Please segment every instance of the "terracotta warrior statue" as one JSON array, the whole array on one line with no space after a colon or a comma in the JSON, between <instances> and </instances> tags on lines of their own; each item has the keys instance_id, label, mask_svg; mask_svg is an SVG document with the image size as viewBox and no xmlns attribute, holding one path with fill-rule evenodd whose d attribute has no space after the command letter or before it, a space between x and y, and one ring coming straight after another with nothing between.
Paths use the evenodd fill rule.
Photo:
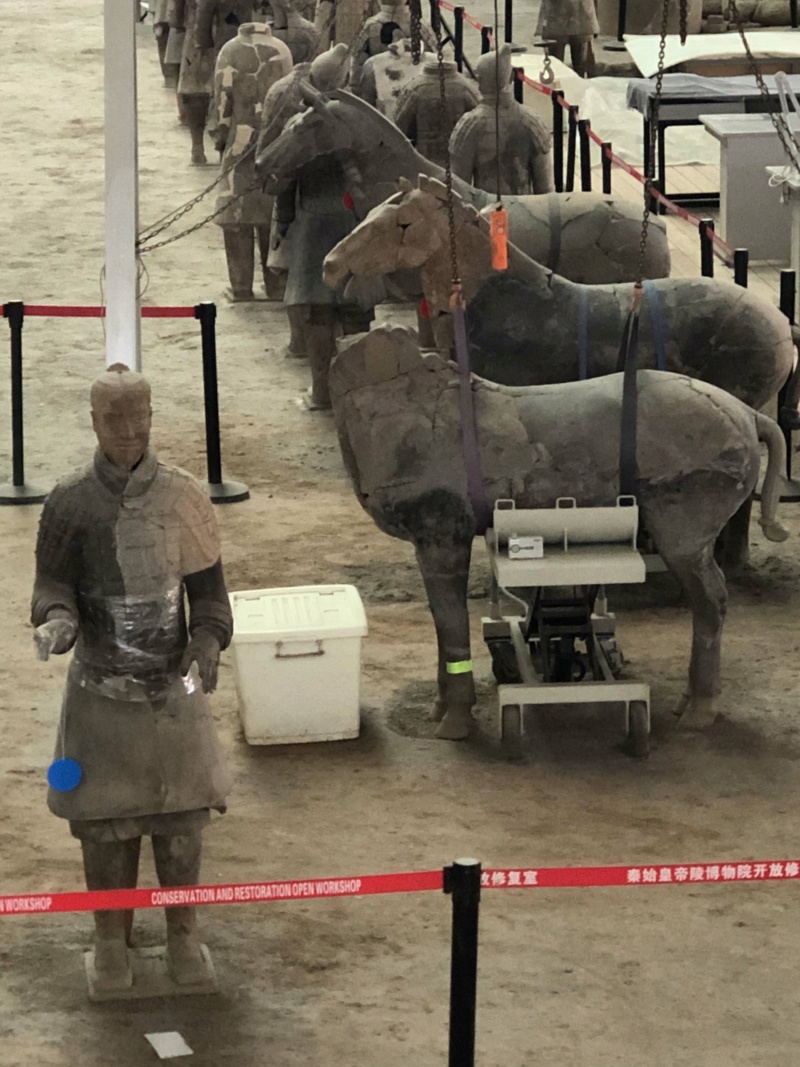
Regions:
<instances>
[{"instance_id":1,"label":"terracotta warrior statue","mask_svg":"<svg viewBox=\"0 0 800 1067\"><path fill-rule=\"evenodd\" d=\"M540 9L536 33L547 40L556 42L549 46L549 53L563 62L566 46L569 45L573 69L581 77L594 75L595 63L591 40L600 32L594 0L544 0Z\"/></svg>"},{"instance_id":2,"label":"terracotta warrior statue","mask_svg":"<svg viewBox=\"0 0 800 1067\"><path fill-rule=\"evenodd\" d=\"M387 0L381 3L379 11L365 21L352 45L352 57L349 86L354 93L359 94L363 67L368 59L388 50L391 36L388 43L381 36L381 29L384 24L391 23L406 37L411 37L411 24L410 11L406 0ZM421 40L425 47L432 52L436 52L436 38L431 28L423 21L421 25Z\"/></svg>"},{"instance_id":3,"label":"terracotta warrior statue","mask_svg":"<svg viewBox=\"0 0 800 1067\"><path fill-rule=\"evenodd\" d=\"M342 43L349 46L358 35L366 19L376 14L379 8L378 0L317 0L314 18L314 22L321 34L322 48Z\"/></svg>"},{"instance_id":4,"label":"terracotta warrior statue","mask_svg":"<svg viewBox=\"0 0 800 1067\"><path fill-rule=\"evenodd\" d=\"M171 29L184 34L177 90L180 108L191 133L191 165L201 166L207 163L204 146L204 135L213 85L214 59L214 47L200 47L196 41L196 32L198 0L169 0L169 24Z\"/></svg>"},{"instance_id":5,"label":"terracotta warrior statue","mask_svg":"<svg viewBox=\"0 0 800 1067\"><path fill-rule=\"evenodd\" d=\"M381 30L381 40L389 40L388 50L368 59L363 67L359 95L389 119L394 121L399 96L403 89L418 76L422 69L421 62L414 64L411 41L393 23L385 23Z\"/></svg>"},{"instance_id":6,"label":"terracotta warrior statue","mask_svg":"<svg viewBox=\"0 0 800 1067\"><path fill-rule=\"evenodd\" d=\"M550 154L550 133L542 121L513 98L511 47L505 43L498 54L493 51L482 55L475 66L481 93L480 105L457 122L450 139L451 166L453 173L471 184L492 193L497 192L498 164L497 119L499 115L499 191L507 196L545 193L553 190L552 165Z\"/></svg>"},{"instance_id":7,"label":"terracotta warrior statue","mask_svg":"<svg viewBox=\"0 0 800 1067\"><path fill-rule=\"evenodd\" d=\"M481 97L473 83L457 71L456 62L444 61L445 102L442 106L437 55L426 54L420 74L403 89L399 96L394 121L398 127L425 158L441 166L446 162L448 141L454 128L461 118L477 106Z\"/></svg>"},{"instance_id":8,"label":"terracotta warrior statue","mask_svg":"<svg viewBox=\"0 0 800 1067\"><path fill-rule=\"evenodd\" d=\"M165 87L172 89L176 88L179 72L179 65L167 61L167 48L169 33L168 0L156 0L154 11L154 35L156 40L160 65Z\"/></svg>"},{"instance_id":9,"label":"terracotta warrior statue","mask_svg":"<svg viewBox=\"0 0 800 1067\"><path fill-rule=\"evenodd\" d=\"M260 128L263 102L270 87L293 68L288 46L273 35L268 24L246 23L239 27L238 35L222 47L216 64L214 94L216 127L214 135L215 145L221 153L221 168L224 173L215 206L223 211L215 220L223 230L232 300L247 301L254 299L255 244L257 240L265 290L269 299L281 299L283 286L267 266L273 199L255 184L255 148Z\"/></svg>"},{"instance_id":10,"label":"terracotta warrior statue","mask_svg":"<svg viewBox=\"0 0 800 1067\"><path fill-rule=\"evenodd\" d=\"M312 358L313 404L327 407L327 374L322 370L332 358L337 317L341 322L352 315L351 332L369 328L369 317L350 305L337 314L338 299L325 300L321 291L322 259L338 240L334 233L349 232L354 223L353 216L343 206L344 177L335 161L320 159L299 170L282 196L276 196L268 269L280 272L287 282L284 300L290 327L290 341L285 354L292 358ZM349 57L347 45L339 44L318 56L312 63L299 65L272 86L265 99L256 156L282 133L289 120L307 107L306 92L324 92L342 87L347 79ZM330 237L325 238L324 251L316 247L307 231L330 227ZM330 195L326 193L329 178L332 184ZM318 177L318 192L313 192Z\"/></svg>"},{"instance_id":11,"label":"terracotta warrior statue","mask_svg":"<svg viewBox=\"0 0 800 1067\"><path fill-rule=\"evenodd\" d=\"M312 61L317 52L320 40L320 33L314 23L303 16L297 5L297 0L271 0L274 11L273 35L287 44L294 64Z\"/></svg>"},{"instance_id":12,"label":"terracotta warrior statue","mask_svg":"<svg viewBox=\"0 0 800 1067\"><path fill-rule=\"evenodd\" d=\"M141 837L149 834L161 886L195 885L199 882L202 828L209 823L211 809L224 811L231 783L205 694L215 689L220 651L230 643L232 623L213 508L204 490L188 472L162 464L150 449L151 401L147 380L118 363L94 381L91 390L92 421L99 444L92 465L56 485L45 502L39 529L32 608L35 646L40 660L75 649L68 673L48 798L49 809L69 822L72 834L81 841L87 887L92 891L136 886ZM95 912L95 942L92 980L96 991L113 994L132 985L132 973L127 947L131 914L117 910ZM193 907L167 907L167 962L173 981L186 987L208 982L210 965L199 939Z\"/></svg>"},{"instance_id":13,"label":"terracotta warrior statue","mask_svg":"<svg viewBox=\"0 0 800 1067\"><path fill-rule=\"evenodd\" d=\"M198 0L195 35L197 45L202 48L214 48L215 58L227 42L235 38L240 25L254 21L254 0Z\"/></svg>"}]
</instances>

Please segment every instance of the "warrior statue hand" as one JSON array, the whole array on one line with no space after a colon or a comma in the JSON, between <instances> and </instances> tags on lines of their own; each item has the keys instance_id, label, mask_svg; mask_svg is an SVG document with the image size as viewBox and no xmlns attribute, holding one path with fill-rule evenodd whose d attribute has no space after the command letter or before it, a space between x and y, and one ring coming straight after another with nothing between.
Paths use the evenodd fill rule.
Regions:
<instances>
[{"instance_id":1,"label":"warrior statue hand","mask_svg":"<svg viewBox=\"0 0 800 1067\"><path fill-rule=\"evenodd\" d=\"M77 637L78 625L71 617L53 617L34 630L33 637L37 658L42 661L48 661L50 654L64 654L72 648Z\"/></svg>"},{"instance_id":2,"label":"warrior statue hand","mask_svg":"<svg viewBox=\"0 0 800 1067\"><path fill-rule=\"evenodd\" d=\"M185 677L188 673L192 663L196 661L204 693L212 692L216 689L218 664L221 651L219 641L209 630L199 629L192 636L182 658L180 668L181 674Z\"/></svg>"}]
</instances>

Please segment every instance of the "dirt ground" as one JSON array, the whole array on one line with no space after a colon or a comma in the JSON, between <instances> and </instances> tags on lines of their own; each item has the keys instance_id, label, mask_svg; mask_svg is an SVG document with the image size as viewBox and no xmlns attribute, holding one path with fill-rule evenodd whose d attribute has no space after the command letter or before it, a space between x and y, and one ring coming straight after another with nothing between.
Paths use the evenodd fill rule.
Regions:
<instances>
[{"instance_id":1,"label":"dirt ground","mask_svg":"<svg viewBox=\"0 0 800 1067\"><path fill-rule=\"evenodd\" d=\"M363 646L362 733L357 741L279 748L249 748L241 735L230 655L224 656L214 710L237 777L228 812L206 834L204 881L219 882L427 870L471 854L488 866L639 864L798 857L800 525L796 504L782 509L794 539L772 546L753 533L753 572L733 587L724 643L722 718L703 736L680 736L670 714L686 671L690 619L668 577L611 596L631 674L652 683L652 758L639 763L620 753L620 713L548 709L531 721L522 760L508 761L497 742L496 699L478 627L488 571L479 546L472 585L480 727L466 744L437 742L425 716L433 691L435 641L411 549L380 534L360 511L344 475L329 415L309 415L296 404L308 371L280 355L287 338L283 312L273 305L227 306L221 234L213 225L147 258L149 304L219 303L220 386L225 470L250 485L250 501L218 508L230 589L353 581L364 597L371 631ZM87 1002L82 956L92 933L89 915L5 918L0 933L0 1064L4 1067L137 1067L157 1061L143 1034L178 1029L193 1049L197 1067L442 1064L446 1060L450 901L430 894L212 908L201 916L222 986L216 996L95 1006ZM482 906L477 1045L481 1067L641 1067L782 1067L799 1062L797 885L753 885L485 893ZM97 0L53 0L34 28L13 14L3 20L0 297L38 302L97 304L102 257L103 135L102 4ZM2 797L0 893L82 888L79 846L45 807L45 771L50 761L66 662L36 663L27 621L38 507L0 510ZM105 360L99 321L29 319L25 325L27 463L29 480L47 486L92 456L86 386ZM161 455L202 475L204 466L199 335L194 321L144 322L143 363L154 387L155 443ZM161 87L151 32L139 32L141 215L147 223L203 188L215 172L189 168L189 134L178 125L173 96ZM137 917L138 943L159 944L163 916L151 911ZM0 474L10 476L10 430L2 418ZM0 377L0 411L8 412L7 374ZM148 857L141 884L155 884Z\"/></svg>"}]
</instances>

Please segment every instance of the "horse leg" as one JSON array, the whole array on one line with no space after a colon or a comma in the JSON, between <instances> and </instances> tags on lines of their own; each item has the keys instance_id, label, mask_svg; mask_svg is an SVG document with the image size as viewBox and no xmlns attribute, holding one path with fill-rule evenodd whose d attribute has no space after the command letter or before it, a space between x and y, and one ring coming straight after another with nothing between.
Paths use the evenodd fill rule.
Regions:
<instances>
[{"instance_id":1,"label":"horse leg","mask_svg":"<svg viewBox=\"0 0 800 1067\"><path fill-rule=\"evenodd\" d=\"M437 634L438 650L438 697L433 716L441 719L436 737L453 740L467 738L473 723L471 711L476 699L471 659L467 592L471 543L452 543L444 545L416 544L416 552Z\"/></svg>"},{"instance_id":2,"label":"horse leg","mask_svg":"<svg viewBox=\"0 0 800 1067\"><path fill-rule=\"evenodd\" d=\"M724 577L713 556L713 544L709 542L697 553L690 556L672 556L662 550L662 558L681 585L687 597L692 614L693 630L687 694L682 697L676 710L681 728L700 729L711 725L716 718L715 700L721 689L720 673L721 637L727 602L727 592Z\"/></svg>"},{"instance_id":3,"label":"horse leg","mask_svg":"<svg viewBox=\"0 0 800 1067\"><path fill-rule=\"evenodd\" d=\"M800 358L785 386L786 391L780 411L781 423L792 429L800 429L800 412L798 408L800 404ZM800 342L800 331L793 327L793 335L796 343Z\"/></svg>"},{"instance_id":4,"label":"horse leg","mask_svg":"<svg viewBox=\"0 0 800 1067\"><path fill-rule=\"evenodd\" d=\"M742 504L728 522L721 535L718 544L717 558L725 575L733 575L749 563L749 531L753 497L749 496Z\"/></svg>"}]
</instances>

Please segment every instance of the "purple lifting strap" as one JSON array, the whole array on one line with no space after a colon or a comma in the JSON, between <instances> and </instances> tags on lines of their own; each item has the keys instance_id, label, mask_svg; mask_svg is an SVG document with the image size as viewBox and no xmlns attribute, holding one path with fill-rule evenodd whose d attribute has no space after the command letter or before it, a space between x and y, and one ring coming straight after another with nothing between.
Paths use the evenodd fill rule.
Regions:
<instances>
[{"instance_id":1,"label":"purple lifting strap","mask_svg":"<svg viewBox=\"0 0 800 1067\"><path fill-rule=\"evenodd\" d=\"M467 341L465 314L463 306L457 302L452 310L454 328L456 359L459 375L459 391L463 449L467 478L468 492L475 519L478 534L483 534L492 524L493 512L485 493L481 467Z\"/></svg>"}]
</instances>

